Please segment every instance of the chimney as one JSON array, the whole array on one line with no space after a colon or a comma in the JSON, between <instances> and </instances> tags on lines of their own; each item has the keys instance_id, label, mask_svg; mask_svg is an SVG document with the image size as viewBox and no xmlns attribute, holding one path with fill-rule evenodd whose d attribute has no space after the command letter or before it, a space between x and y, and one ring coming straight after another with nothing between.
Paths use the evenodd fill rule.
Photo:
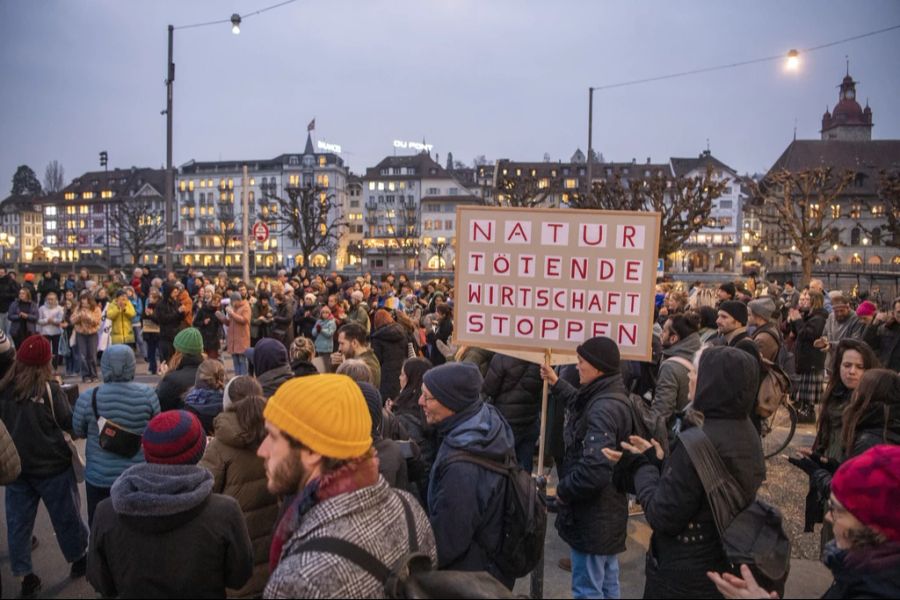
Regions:
<instances>
[{"instance_id":1,"label":"chimney","mask_svg":"<svg viewBox=\"0 0 900 600\"><path fill-rule=\"evenodd\" d=\"M636 158L633 158L632 161L632 165L636 165Z\"/></svg>"},{"instance_id":2,"label":"chimney","mask_svg":"<svg viewBox=\"0 0 900 600\"><path fill-rule=\"evenodd\" d=\"M651 157L648 156L646 160L646 164L649 165L651 162Z\"/></svg>"}]
</instances>

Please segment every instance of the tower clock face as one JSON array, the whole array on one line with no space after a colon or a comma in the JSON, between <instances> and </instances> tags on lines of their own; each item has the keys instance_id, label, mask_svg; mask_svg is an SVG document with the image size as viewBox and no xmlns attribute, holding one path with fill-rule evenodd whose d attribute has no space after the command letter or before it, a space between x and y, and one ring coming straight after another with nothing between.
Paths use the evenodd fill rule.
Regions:
<instances>
[{"instance_id":1,"label":"tower clock face","mask_svg":"<svg viewBox=\"0 0 900 600\"><path fill-rule=\"evenodd\" d=\"M845 95L847 99L852 100L855 98L855 91L851 89L848 89Z\"/></svg>"}]
</instances>

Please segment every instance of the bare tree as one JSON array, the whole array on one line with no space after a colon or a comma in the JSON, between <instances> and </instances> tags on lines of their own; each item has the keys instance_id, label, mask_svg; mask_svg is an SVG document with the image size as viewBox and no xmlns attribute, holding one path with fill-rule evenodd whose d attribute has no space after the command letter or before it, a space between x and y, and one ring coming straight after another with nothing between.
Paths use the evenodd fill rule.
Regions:
<instances>
[{"instance_id":1,"label":"bare tree","mask_svg":"<svg viewBox=\"0 0 900 600\"><path fill-rule=\"evenodd\" d=\"M56 160L52 160L46 167L44 177L44 189L45 193L53 193L61 191L65 187L64 170L63 166Z\"/></svg>"},{"instance_id":2,"label":"bare tree","mask_svg":"<svg viewBox=\"0 0 900 600\"><path fill-rule=\"evenodd\" d=\"M110 212L110 220L117 232L118 238L123 248L132 258L132 264L138 264L142 256L148 253L162 250L165 231L165 224L161 214L153 210L151 200L129 199L120 204Z\"/></svg>"},{"instance_id":3,"label":"bare tree","mask_svg":"<svg viewBox=\"0 0 900 600\"><path fill-rule=\"evenodd\" d=\"M337 246L341 228L349 226L342 216L332 219L332 213L337 211L338 207L335 195L319 185L313 186L292 186L284 188L289 198L283 198L267 193L267 199L277 203L277 214L272 220L275 225L281 227L279 233L286 233L291 240L298 245L304 261L304 266L310 266L313 254L322 251L332 253Z\"/></svg>"},{"instance_id":4,"label":"bare tree","mask_svg":"<svg viewBox=\"0 0 900 600\"><path fill-rule=\"evenodd\" d=\"M558 192L558 183L552 178L525 175L519 176L511 176L498 174L496 187L493 191L493 202L498 206L524 208L532 208L540 205L552 194Z\"/></svg>"},{"instance_id":5,"label":"bare tree","mask_svg":"<svg viewBox=\"0 0 900 600\"><path fill-rule=\"evenodd\" d=\"M809 283L817 256L833 241L834 233L840 231L835 224L840 215L832 212L831 206L854 179L854 173L850 170L837 174L829 167L817 167L793 172L785 169L768 174L759 185L750 185L753 200L763 209L759 211L760 222L773 227L789 239L801 257L803 273L802 282ZM787 249L776 250L779 254L788 255Z\"/></svg>"},{"instance_id":6,"label":"bare tree","mask_svg":"<svg viewBox=\"0 0 900 600\"><path fill-rule=\"evenodd\" d=\"M661 217L659 257L664 259L681 248L690 237L704 227L714 226L709 222L713 201L722 195L730 180L714 178L710 166L702 176L690 177L674 177L661 171L651 175L624 179L617 173L609 180L595 181L592 194L573 194L569 203L573 208L659 212Z\"/></svg>"},{"instance_id":7,"label":"bare tree","mask_svg":"<svg viewBox=\"0 0 900 600\"><path fill-rule=\"evenodd\" d=\"M892 171L882 170L880 174L877 203L885 219L885 223L889 239L885 239L883 227L881 241L886 245L896 248L900 248L900 171ZM866 228L859 224L869 235L873 236L873 229Z\"/></svg>"}]
</instances>

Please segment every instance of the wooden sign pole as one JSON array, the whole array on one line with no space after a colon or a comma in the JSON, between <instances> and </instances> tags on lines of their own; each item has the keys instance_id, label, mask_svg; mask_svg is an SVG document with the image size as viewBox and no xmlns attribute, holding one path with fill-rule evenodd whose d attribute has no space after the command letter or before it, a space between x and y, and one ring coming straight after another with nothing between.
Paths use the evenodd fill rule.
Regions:
<instances>
[{"instance_id":1,"label":"wooden sign pole","mask_svg":"<svg viewBox=\"0 0 900 600\"><path fill-rule=\"evenodd\" d=\"M544 379L543 384L541 414L540 429L539 446L538 467L537 472L540 477L544 477L544 458L546 438L548 407L549 385L548 381ZM551 366L552 350L546 348L544 357L546 366Z\"/></svg>"}]
</instances>

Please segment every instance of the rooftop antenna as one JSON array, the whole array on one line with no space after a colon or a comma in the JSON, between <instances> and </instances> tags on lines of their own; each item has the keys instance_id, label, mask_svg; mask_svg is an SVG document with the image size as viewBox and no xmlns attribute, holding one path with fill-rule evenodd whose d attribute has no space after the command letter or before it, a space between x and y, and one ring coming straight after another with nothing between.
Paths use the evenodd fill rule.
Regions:
<instances>
[{"instance_id":1,"label":"rooftop antenna","mask_svg":"<svg viewBox=\"0 0 900 600\"><path fill-rule=\"evenodd\" d=\"M846 75L849 76L849 55L845 55L846 63Z\"/></svg>"},{"instance_id":2,"label":"rooftop antenna","mask_svg":"<svg viewBox=\"0 0 900 600\"><path fill-rule=\"evenodd\" d=\"M796 141L797 137L797 119L795 116L794 123L793 140Z\"/></svg>"}]
</instances>

